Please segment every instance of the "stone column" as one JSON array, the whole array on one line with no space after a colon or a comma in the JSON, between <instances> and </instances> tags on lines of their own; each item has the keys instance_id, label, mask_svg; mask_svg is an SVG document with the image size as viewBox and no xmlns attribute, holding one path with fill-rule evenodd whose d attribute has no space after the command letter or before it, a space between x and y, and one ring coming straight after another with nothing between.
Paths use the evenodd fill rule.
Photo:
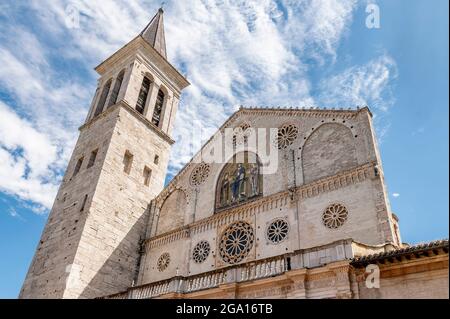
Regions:
<instances>
[{"instance_id":1,"label":"stone column","mask_svg":"<svg viewBox=\"0 0 450 319\"><path fill-rule=\"evenodd\" d=\"M147 99L144 111L144 115L151 123L157 96L160 87L154 82L150 83L149 94L147 97Z\"/></svg>"},{"instance_id":2,"label":"stone column","mask_svg":"<svg viewBox=\"0 0 450 319\"><path fill-rule=\"evenodd\" d=\"M352 293L349 274L350 270L350 266L348 261L343 261L335 263L329 265L330 270L335 274L336 298L341 299L352 299Z\"/></svg>"},{"instance_id":3,"label":"stone column","mask_svg":"<svg viewBox=\"0 0 450 319\"><path fill-rule=\"evenodd\" d=\"M165 96L165 97L161 114L160 126L162 131L166 133L168 132L168 126L170 118L170 114L172 110L172 106L173 100L171 95L170 93Z\"/></svg>"},{"instance_id":4,"label":"stone column","mask_svg":"<svg viewBox=\"0 0 450 319\"><path fill-rule=\"evenodd\" d=\"M122 88L119 93L118 101L123 100L127 103L134 108L138 97L144 75L139 72L139 68L140 64L137 62L133 62L127 69L126 73L125 73Z\"/></svg>"},{"instance_id":5,"label":"stone column","mask_svg":"<svg viewBox=\"0 0 450 319\"><path fill-rule=\"evenodd\" d=\"M287 298L290 299L306 299L306 276L307 270L305 269L297 269L299 270L295 270L287 272L286 275L292 282L291 285L292 289L287 293Z\"/></svg>"},{"instance_id":6,"label":"stone column","mask_svg":"<svg viewBox=\"0 0 450 319\"><path fill-rule=\"evenodd\" d=\"M179 101L179 97L175 95L173 95L171 101L170 114L169 112L168 118L165 122L167 123L167 128L165 132L170 136L171 136L173 130L175 119L176 114L178 109Z\"/></svg>"}]
</instances>

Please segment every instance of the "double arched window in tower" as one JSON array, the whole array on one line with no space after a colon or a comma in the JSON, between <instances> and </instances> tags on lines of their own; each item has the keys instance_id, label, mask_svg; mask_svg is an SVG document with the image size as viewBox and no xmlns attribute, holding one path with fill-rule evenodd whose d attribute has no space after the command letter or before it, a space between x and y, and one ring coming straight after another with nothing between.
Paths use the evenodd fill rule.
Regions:
<instances>
[{"instance_id":1,"label":"double arched window in tower","mask_svg":"<svg viewBox=\"0 0 450 319\"><path fill-rule=\"evenodd\" d=\"M114 86L110 94L110 90L113 82L111 78L106 82L102 89L93 117L95 117L104 111L108 96L110 96L107 105L109 107L117 103L119 94L124 78L125 70L122 70L118 75L114 83ZM144 114L145 106L150 94L152 80L148 77L144 76L139 93L135 108L139 113ZM152 116L151 121L155 126L159 127L162 118L162 114L165 100L165 94L161 88L157 94Z\"/></svg>"},{"instance_id":2,"label":"double arched window in tower","mask_svg":"<svg viewBox=\"0 0 450 319\"><path fill-rule=\"evenodd\" d=\"M139 113L143 114L145 109L146 102L148 98L150 91L151 80L145 76L143 79L141 87L136 105L136 109ZM160 89L159 89L156 100L151 121L155 126L159 126L160 123L165 96L164 92Z\"/></svg>"},{"instance_id":3,"label":"double arched window in tower","mask_svg":"<svg viewBox=\"0 0 450 319\"><path fill-rule=\"evenodd\" d=\"M147 99L150 88L151 81L150 80L148 77L144 77L142 83L141 88L139 93L138 98L136 105L136 109L139 113L143 114L145 108L145 104Z\"/></svg>"}]
</instances>

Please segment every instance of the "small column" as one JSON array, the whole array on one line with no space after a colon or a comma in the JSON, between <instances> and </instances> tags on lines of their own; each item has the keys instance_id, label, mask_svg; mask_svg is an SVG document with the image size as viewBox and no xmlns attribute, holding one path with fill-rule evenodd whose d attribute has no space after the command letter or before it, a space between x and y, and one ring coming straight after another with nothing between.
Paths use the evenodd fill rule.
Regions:
<instances>
[{"instance_id":1,"label":"small column","mask_svg":"<svg viewBox=\"0 0 450 319\"><path fill-rule=\"evenodd\" d=\"M153 81L150 85L149 91L149 95L148 95L144 111L144 116L151 122L153 114L157 96L160 87L154 82Z\"/></svg>"},{"instance_id":2,"label":"small column","mask_svg":"<svg viewBox=\"0 0 450 319\"><path fill-rule=\"evenodd\" d=\"M179 97L175 95L173 95L171 99L171 103L170 112L168 116L167 120L163 121L165 122L167 126L165 131L170 137L172 134L173 128L174 126L175 118L177 111L179 103Z\"/></svg>"},{"instance_id":3,"label":"small column","mask_svg":"<svg viewBox=\"0 0 450 319\"><path fill-rule=\"evenodd\" d=\"M173 101L172 95L170 93L165 96L161 116L160 126L162 131L166 133L168 132L168 128L170 120L170 115L172 111Z\"/></svg>"}]
</instances>

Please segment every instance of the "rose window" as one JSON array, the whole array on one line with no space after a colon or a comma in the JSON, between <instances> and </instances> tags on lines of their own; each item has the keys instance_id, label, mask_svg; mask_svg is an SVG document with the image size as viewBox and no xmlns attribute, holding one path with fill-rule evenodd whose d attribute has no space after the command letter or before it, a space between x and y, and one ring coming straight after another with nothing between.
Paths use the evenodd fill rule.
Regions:
<instances>
[{"instance_id":1,"label":"rose window","mask_svg":"<svg viewBox=\"0 0 450 319\"><path fill-rule=\"evenodd\" d=\"M284 149L286 148L294 142L298 135L298 127L292 124L286 124L279 128L276 140L276 144L279 150L280 149Z\"/></svg>"},{"instance_id":2,"label":"rose window","mask_svg":"<svg viewBox=\"0 0 450 319\"><path fill-rule=\"evenodd\" d=\"M210 252L210 246L208 242L206 241L201 241L194 247L193 254L193 258L196 263L201 263L206 260Z\"/></svg>"},{"instance_id":3,"label":"rose window","mask_svg":"<svg viewBox=\"0 0 450 319\"><path fill-rule=\"evenodd\" d=\"M330 229L334 229L338 228L344 224L347 219L348 215L348 211L345 206L344 206L340 204L333 204L329 206L328 206L322 216L322 220L324 225Z\"/></svg>"},{"instance_id":4,"label":"rose window","mask_svg":"<svg viewBox=\"0 0 450 319\"><path fill-rule=\"evenodd\" d=\"M209 165L205 163L201 163L196 167L195 168L191 174L190 181L192 186L198 186L204 182L207 178L209 174L210 170L210 166Z\"/></svg>"},{"instance_id":5,"label":"rose window","mask_svg":"<svg viewBox=\"0 0 450 319\"><path fill-rule=\"evenodd\" d=\"M238 127L234 129L233 140L233 146L240 145L248 142L248 138L253 132L253 128L251 128L250 124L246 123L244 123Z\"/></svg>"},{"instance_id":6,"label":"rose window","mask_svg":"<svg viewBox=\"0 0 450 319\"><path fill-rule=\"evenodd\" d=\"M282 219L277 219L270 224L267 229L267 237L269 241L275 244L277 244L281 242L285 239L286 239L289 231L289 226L286 220Z\"/></svg>"},{"instance_id":7,"label":"rose window","mask_svg":"<svg viewBox=\"0 0 450 319\"><path fill-rule=\"evenodd\" d=\"M233 264L237 263L243 260L249 253L253 246L254 240L254 233L251 225L246 222L241 221L231 224L223 233L219 245L219 251L221 256L224 261L228 263Z\"/></svg>"},{"instance_id":8,"label":"rose window","mask_svg":"<svg viewBox=\"0 0 450 319\"><path fill-rule=\"evenodd\" d=\"M170 262L170 257L169 253L163 253L159 258L157 262L157 269L161 272L165 270L168 266Z\"/></svg>"}]
</instances>

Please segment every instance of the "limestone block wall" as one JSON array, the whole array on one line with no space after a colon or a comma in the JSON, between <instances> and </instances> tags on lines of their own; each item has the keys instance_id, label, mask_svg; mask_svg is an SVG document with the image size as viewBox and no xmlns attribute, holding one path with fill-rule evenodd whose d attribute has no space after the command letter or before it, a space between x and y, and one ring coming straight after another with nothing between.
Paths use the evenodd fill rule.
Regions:
<instances>
[{"instance_id":1,"label":"limestone block wall","mask_svg":"<svg viewBox=\"0 0 450 319\"><path fill-rule=\"evenodd\" d=\"M157 234L161 234L176 228L183 226L185 222L185 213L187 204L187 200L186 196L184 192L180 190L174 190L164 202L159 214L159 222L157 226Z\"/></svg>"},{"instance_id":2,"label":"limestone block wall","mask_svg":"<svg viewBox=\"0 0 450 319\"><path fill-rule=\"evenodd\" d=\"M78 273L79 269L73 266L74 260L80 241L81 235L86 226L86 220L89 214L93 194L99 179L101 168L105 160L116 118L115 116L102 116L102 118L92 124L90 130L81 130L77 143L73 152L52 208L22 289L19 298L62 298L65 294L67 284L76 280L74 273ZM92 166L88 167L91 152L98 149L96 159ZM83 157L83 161L78 173L74 175L76 164Z\"/></svg>"},{"instance_id":3,"label":"limestone block wall","mask_svg":"<svg viewBox=\"0 0 450 319\"><path fill-rule=\"evenodd\" d=\"M448 299L449 295L448 291L449 287L448 272L448 263L447 268L434 270L428 269L425 271L417 272L409 274L402 274L402 269L398 269L398 275L392 277L380 279L380 288L367 288L364 282L360 282L358 286L360 299Z\"/></svg>"},{"instance_id":4,"label":"limestone block wall","mask_svg":"<svg viewBox=\"0 0 450 319\"><path fill-rule=\"evenodd\" d=\"M383 233L379 228L379 222L376 207L377 203L376 192L374 192L373 185L377 181L367 180L363 182L327 192L315 197L307 198L299 202L300 218L300 242L301 248L308 248L324 244L345 238L351 238L356 241L368 244L382 244L385 240ZM323 214L327 207L336 203L340 204L347 208L348 212L348 217L341 227L334 229L327 228L322 221Z\"/></svg>"},{"instance_id":5,"label":"limestone block wall","mask_svg":"<svg viewBox=\"0 0 450 319\"><path fill-rule=\"evenodd\" d=\"M80 243L74 263L83 267L77 286L73 288L76 295L89 298L109 292L119 291L126 287L130 286L136 277L139 258L140 241L144 238L149 199L159 193L163 187L168 160L170 144L160 137L143 122L137 119L138 114L126 107L120 107L111 115L117 119L112 134L111 140L99 180L92 202L90 213ZM126 152L132 155L132 163L129 172L124 171L124 156ZM151 169L151 176L149 185L144 184L144 167ZM159 155L159 162L155 163L155 155Z\"/></svg>"},{"instance_id":6,"label":"limestone block wall","mask_svg":"<svg viewBox=\"0 0 450 319\"><path fill-rule=\"evenodd\" d=\"M169 156L170 142L148 126L141 116L124 104L120 103L110 108L95 119L82 127L78 141L50 216L35 257L21 294L23 298L43 297L58 298L90 298L123 290L131 285L137 274L139 259L140 242L145 238L145 227L148 221L148 206L150 199L156 196L163 188ZM87 167L91 151L99 149L93 167ZM129 169L125 170L124 153L132 154L132 159ZM72 176L78 161L84 156L83 163L78 174ZM148 185L145 184L144 168L151 169L151 175ZM154 161L157 154L159 161Z\"/></svg>"},{"instance_id":7,"label":"limestone block wall","mask_svg":"<svg viewBox=\"0 0 450 319\"><path fill-rule=\"evenodd\" d=\"M187 260L189 259L190 245L190 240L186 240L185 234L176 236L178 237L172 241L163 241L159 243L155 243L146 249L148 253L144 254L140 270L140 277L138 282L139 284L158 281L170 278L179 275L185 276L189 273ZM168 254L169 260L166 267L158 267L158 261L163 254Z\"/></svg>"}]
</instances>

